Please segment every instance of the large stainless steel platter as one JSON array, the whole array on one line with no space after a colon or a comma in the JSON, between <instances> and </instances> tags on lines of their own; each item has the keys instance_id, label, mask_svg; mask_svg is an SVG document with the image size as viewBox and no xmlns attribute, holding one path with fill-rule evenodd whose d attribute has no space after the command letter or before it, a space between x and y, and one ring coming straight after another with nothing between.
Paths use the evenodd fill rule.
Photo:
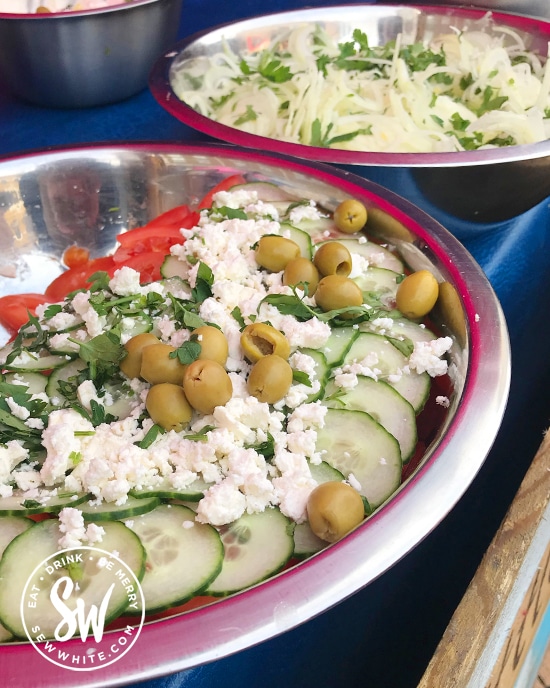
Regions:
<instances>
[{"instance_id":1,"label":"large stainless steel platter","mask_svg":"<svg viewBox=\"0 0 550 688\"><path fill-rule=\"evenodd\" d=\"M454 390L448 415L420 466L391 500L352 534L306 561L249 590L185 614L146 624L135 647L126 656L101 671L70 671L47 662L30 644L18 643L0 646L2 685L15 687L116 686L188 668L231 654L293 628L345 599L384 573L434 529L459 500L481 467L499 428L506 403L510 379L510 358L507 330L498 301L481 269L457 240L421 210L387 190L354 175L284 157L220 146L185 146L147 143L47 151L0 161L0 294L41 290L61 269L60 257L67 246L75 242L88 247L95 256L112 250L117 233L135 226L180 203L193 203L218 180L238 171L250 179L271 181L332 208L343 198L356 197L370 207L373 231L394 245L412 268L429 267L447 286L451 298L439 309L438 325L455 340L450 356Z\"/></svg>"}]
</instances>

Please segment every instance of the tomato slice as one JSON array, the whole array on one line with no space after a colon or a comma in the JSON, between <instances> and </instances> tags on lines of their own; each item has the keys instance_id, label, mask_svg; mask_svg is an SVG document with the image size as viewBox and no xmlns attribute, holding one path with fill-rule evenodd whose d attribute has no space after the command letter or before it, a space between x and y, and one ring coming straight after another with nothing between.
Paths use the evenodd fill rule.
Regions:
<instances>
[{"instance_id":1,"label":"tomato slice","mask_svg":"<svg viewBox=\"0 0 550 688\"><path fill-rule=\"evenodd\" d=\"M138 247L143 243L168 240L175 240L182 243L184 239L181 234L179 227L161 226L151 227L149 224L144 226L130 230L130 231L117 235L116 239L121 246L130 247L134 246Z\"/></svg>"},{"instance_id":2,"label":"tomato slice","mask_svg":"<svg viewBox=\"0 0 550 688\"><path fill-rule=\"evenodd\" d=\"M160 269L166 257L166 253L155 251L150 252L140 253L130 257L125 261L124 265L133 269L140 273L140 283L145 283L162 279Z\"/></svg>"},{"instance_id":3,"label":"tomato slice","mask_svg":"<svg viewBox=\"0 0 550 688\"><path fill-rule=\"evenodd\" d=\"M209 208L212 206L213 196L220 191L226 191L237 185L246 183L246 180L244 176L240 174L236 174L228 177L220 182L207 193L200 202L198 206L199 210Z\"/></svg>"},{"instance_id":4,"label":"tomato slice","mask_svg":"<svg viewBox=\"0 0 550 688\"><path fill-rule=\"evenodd\" d=\"M83 265L70 268L54 279L45 290L46 297L51 301L61 301L70 293L79 289L85 289L89 287L89 279L95 272L105 271L112 277L115 271L121 266L116 264L111 256L104 257L93 259Z\"/></svg>"},{"instance_id":5,"label":"tomato slice","mask_svg":"<svg viewBox=\"0 0 550 688\"><path fill-rule=\"evenodd\" d=\"M29 312L34 315L37 307L42 304L52 302L46 295L35 293L20 294L8 295L0 297L0 324L13 335L19 330L21 326L28 322L29 318Z\"/></svg>"},{"instance_id":6,"label":"tomato slice","mask_svg":"<svg viewBox=\"0 0 550 688\"><path fill-rule=\"evenodd\" d=\"M177 228L185 228L189 229L195 225L198 221L199 215L196 211L192 211L187 205L180 205L161 214L147 223L144 227L155 228L160 227L164 228L168 227ZM126 234L131 234L136 230L132 230Z\"/></svg>"}]
</instances>

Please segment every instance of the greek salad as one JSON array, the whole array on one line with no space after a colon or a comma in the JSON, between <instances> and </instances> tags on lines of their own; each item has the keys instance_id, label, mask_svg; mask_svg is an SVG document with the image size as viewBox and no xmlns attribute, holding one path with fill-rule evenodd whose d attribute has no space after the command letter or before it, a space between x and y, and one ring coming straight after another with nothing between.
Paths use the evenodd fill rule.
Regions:
<instances>
[{"instance_id":1,"label":"greek salad","mask_svg":"<svg viewBox=\"0 0 550 688\"><path fill-rule=\"evenodd\" d=\"M141 580L147 616L176 613L190 600L211 600L248 588L347 535L387 501L418 463L431 439L426 420L445 417L452 393L446 355L453 341L429 328L429 315L438 298L438 282L428 269L410 273L397 252L368 238L368 209L359 201L347 198L332 213L309 199L295 198L275 185L234 175L220 182L195 209L181 205L141 227L121 234L114 254L91 260L86 250L73 245L65 253L66 270L42 293L0 297L0 319L15 335L0 351L0 636L4 642L26 638L18 609L23 587L40 560L66 549L90 546L117 552ZM75 573L83 596L94 574L86 565ZM139 604L133 609L112 608L110 618L144 611ZM54 633L55 621L41 617L43 633Z\"/></svg>"}]
</instances>

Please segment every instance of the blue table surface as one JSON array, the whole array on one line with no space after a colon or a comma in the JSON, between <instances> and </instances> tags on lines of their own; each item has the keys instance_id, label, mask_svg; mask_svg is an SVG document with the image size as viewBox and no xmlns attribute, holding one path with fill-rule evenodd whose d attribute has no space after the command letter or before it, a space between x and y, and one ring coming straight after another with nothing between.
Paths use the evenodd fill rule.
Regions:
<instances>
[{"instance_id":1,"label":"blue table surface","mask_svg":"<svg viewBox=\"0 0 550 688\"><path fill-rule=\"evenodd\" d=\"M512 220L493 224L473 224L453 217L428 203L398 171L388 169L382 181L430 213L461 240L483 268L502 303L510 333L513 360L511 394L503 424L484 466L457 506L421 544L376 581L333 609L289 632L247 650L208 665L141 683L142 688L173 688L246 687L335 688L344 685L372 685L381 688L410 688L416 686L519 486L542 439L543 430L550 422L550 358L548 347L550 324L547 307L550 284L550 198ZM208 140L165 113L147 90L123 102L109 106L77 110L50 110L23 103L0 88L0 157L52 146L94 142L139 141L203 141ZM232 3L219 0L186 0L179 37L219 24L255 15L301 7L298 0L269 0L260 6L253 0ZM338 3L317 1L308 6L332 5Z\"/></svg>"}]
</instances>

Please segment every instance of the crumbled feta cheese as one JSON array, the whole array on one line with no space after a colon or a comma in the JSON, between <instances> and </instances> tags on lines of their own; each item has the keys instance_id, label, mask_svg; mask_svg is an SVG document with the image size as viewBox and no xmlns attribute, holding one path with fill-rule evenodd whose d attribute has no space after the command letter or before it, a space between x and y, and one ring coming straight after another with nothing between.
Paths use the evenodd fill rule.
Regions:
<instances>
[{"instance_id":1,"label":"crumbled feta cheese","mask_svg":"<svg viewBox=\"0 0 550 688\"><path fill-rule=\"evenodd\" d=\"M450 404L450 401L448 397L440 395L436 397L436 403L441 406L445 408L449 408Z\"/></svg>"},{"instance_id":2,"label":"crumbled feta cheese","mask_svg":"<svg viewBox=\"0 0 550 688\"><path fill-rule=\"evenodd\" d=\"M432 377L443 375L447 372L448 365L446 360L441 358L452 346L452 340L449 336L427 341L419 341L415 342L414 349L409 359L409 364L410 368L420 374L426 371Z\"/></svg>"}]
</instances>

